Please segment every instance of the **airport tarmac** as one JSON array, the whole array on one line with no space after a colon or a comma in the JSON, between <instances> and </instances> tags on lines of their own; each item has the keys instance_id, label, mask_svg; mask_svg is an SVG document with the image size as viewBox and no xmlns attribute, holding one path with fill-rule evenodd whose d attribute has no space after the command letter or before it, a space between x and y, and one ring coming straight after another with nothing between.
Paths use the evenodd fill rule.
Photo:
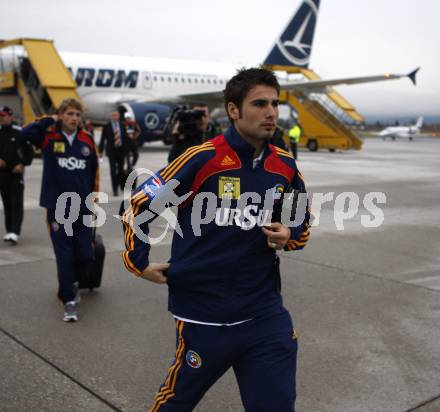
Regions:
<instances>
[{"instance_id":1,"label":"airport tarmac","mask_svg":"<svg viewBox=\"0 0 440 412\"><path fill-rule=\"evenodd\" d=\"M361 152L321 153L300 152L299 166L312 193L334 193L334 198L344 192L355 192L360 200L360 213L343 223L345 230L338 230L335 220L340 222L343 212L335 210L333 201L324 205L307 247L301 252L281 252L284 304L291 312L300 335L297 381L297 410L301 412L432 412L440 410L440 249L440 139L423 138L410 142L367 139ZM39 158L26 171L26 210L21 240L18 246L0 244L0 411L145 411L164 378L174 354L174 323L166 308L167 288L134 277L124 268L120 255L123 245L121 225L111 214L117 213L121 199L111 196L104 208L108 215L106 223L99 231L103 236L107 251L102 289L82 295L79 323L67 324L61 321L62 309L56 298L56 275L55 262L44 219L44 212L38 205L42 165ZM195 411L242 411L238 388L230 371L205 396ZM383 192L387 203L378 206L383 212L384 222L378 227L363 227L361 215L371 216L361 202L369 192ZM142 151L138 166L154 170L164 165L167 153L163 146L155 144ZM152 250L152 261L165 261L169 255L170 236ZM102 165L102 190L111 192L107 160ZM153 224L158 231L164 224L158 220Z\"/></svg>"}]
</instances>

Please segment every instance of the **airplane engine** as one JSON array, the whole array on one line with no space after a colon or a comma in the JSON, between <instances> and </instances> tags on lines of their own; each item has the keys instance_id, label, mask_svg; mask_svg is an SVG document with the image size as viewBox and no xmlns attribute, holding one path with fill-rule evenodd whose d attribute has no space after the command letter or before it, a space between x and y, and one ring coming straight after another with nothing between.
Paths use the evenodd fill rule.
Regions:
<instances>
[{"instance_id":1,"label":"airplane engine","mask_svg":"<svg viewBox=\"0 0 440 412\"><path fill-rule=\"evenodd\" d=\"M140 138L141 145L142 143L162 140L164 143L169 144L168 135L166 130L168 123L168 121L173 109L172 105L153 103L129 102L118 105L118 110L123 118L126 112L130 113L131 117L136 120L140 127L142 132Z\"/></svg>"}]
</instances>

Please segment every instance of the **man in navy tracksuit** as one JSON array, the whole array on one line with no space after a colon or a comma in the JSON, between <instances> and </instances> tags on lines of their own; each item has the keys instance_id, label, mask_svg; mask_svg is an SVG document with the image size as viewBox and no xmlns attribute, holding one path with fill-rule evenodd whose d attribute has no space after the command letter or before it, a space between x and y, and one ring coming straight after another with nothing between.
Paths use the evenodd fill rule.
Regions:
<instances>
[{"instance_id":1,"label":"man in navy tracksuit","mask_svg":"<svg viewBox=\"0 0 440 412\"><path fill-rule=\"evenodd\" d=\"M279 202L279 196L289 188L305 195L305 187L295 161L289 153L267 143L275 130L278 113L279 85L273 73L262 69L250 69L241 71L228 82L224 93L225 107L232 124L225 134L187 151L134 191L127 204L121 208L126 249L123 260L128 270L140 277L161 284L167 283L169 290L169 309L176 320L177 336L175 359L164 382L156 395L151 411L191 411L214 382L232 366L237 379L245 411L290 412L295 410L295 385L297 338L290 315L282 305L279 268L276 250L298 250L304 247L309 237L309 211L307 203L299 224L289 227L279 222L271 222L265 218L266 200L272 196L273 202ZM148 224L160 211L160 205L179 204L177 223L169 264L149 262ZM170 197L169 187L174 181L178 186L173 185L174 197Z\"/></svg>"},{"instance_id":2,"label":"man in navy tracksuit","mask_svg":"<svg viewBox=\"0 0 440 412\"><path fill-rule=\"evenodd\" d=\"M57 115L44 118L23 128L25 138L42 150L43 162L43 174L40 201L40 206L47 208L47 222L56 258L59 284L58 295L64 305L64 312L63 321L70 322L78 320L77 307L79 300L78 280L80 270L87 270L93 259L92 228L85 225L90 212L85 203L87 197L93 192L98 192L99 175L97 151L92 136L79 127L82 113L82 106L77 100L69 99L62 102ZM74 212L74 202L80 201L78 218L73 222L72 232L66 227L64 218L70 219L70 214ZM66 203L56 203L66 191L74 194Z\"/></svg>"}]
</instances>

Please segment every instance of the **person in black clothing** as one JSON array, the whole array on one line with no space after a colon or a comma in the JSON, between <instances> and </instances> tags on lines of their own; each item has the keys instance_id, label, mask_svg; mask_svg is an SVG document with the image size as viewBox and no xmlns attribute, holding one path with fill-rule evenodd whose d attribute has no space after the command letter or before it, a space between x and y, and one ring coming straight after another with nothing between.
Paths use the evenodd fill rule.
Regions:
<instances>
[{"instance_id":1,"label":"person in black clothing","mask_svg":"<svg viewBox=\"0 0 440 412\"><path fill-rule=\"evenodd\" d=\"M130 113L126 112L124 115L126 131L128 139L127 140L127 169L129 173L135 166L138 160L139 156L138 145L139 147L139 136L141 135L141 131L140 127L136 121L132 117Z\"/></svg>"},{"instance_id":2,"label":"person in black clothing","mask_svg":"<svg viewBox=\"0 0 440 412\"><path fill-rule=\"evenodd\" d=\"M33 157L33 150L32 146L21 134L21 128L12 123L12 110L6 106L0 106L0 191L3 203L6 229L6 234L2 240L16 244L19 238L23 217L24 177L24 167L31 164Z\"/></svg>"},{"instance_id":3,"label":"person in black clothing","mask_svg":"<svg viewBox=\"0 0 440 412\"><path fill-rule=\"evenodd\" d=\"M112 186L114 196L118 196L118 189L123 190L125 182L124 175L124 163L127 145L127 135L124 123L120 121L120 116L118 112L111 112L111 121L104 126L99 146L99 151L102 155L104 147L109 160Z\"/></svg>"},{"instance_id":4,"label":"person in black clothing","mask_svg":"<svg viewBox=\"0 0 440 412\"><path fill-rule=\"evenodd\" d=\"M177 118L178 120L173 127L172 136L173 134L174 142L168 156L168 162L170 163L186 151L190 147L202 144L205 139L205 135L208 129L209 115L208 107L203 104L196 104L191 108L193 109L186 113L189 113L188 119Z\"/></svg>"},{"instance_id":5,"label":"person in black clothing","mask_svg":"<svg viewBox=\"0 0 440 412\"><path fill-rule=\"evenodd\" d=\"M290 151L289 150L286 145L283 138L284 133L282 129L278 126L277 126L273 135L270 141L270 143L286 151Z\"/></svg>"}]
</instances>

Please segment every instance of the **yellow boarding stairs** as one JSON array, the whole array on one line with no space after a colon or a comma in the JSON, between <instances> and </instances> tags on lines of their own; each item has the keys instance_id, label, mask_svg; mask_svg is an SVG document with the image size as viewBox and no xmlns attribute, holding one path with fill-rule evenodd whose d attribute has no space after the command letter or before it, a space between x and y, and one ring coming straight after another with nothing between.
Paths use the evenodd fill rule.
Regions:
<instances>
[{"instance_id":1,"label":"yellow boarding stairs","mask_svg":"<svg viewBox=\"0 0 440 412\"><path fill-rule=\"evenodd\" d=\"M332 88L330 92L324 93L306 93L282 90L280 94L280 102L289 104L297 113L303 132L299 144L300 147L306 147L313 151L320 149L327 149L331 151L354 149L359 150L362 146L362 141L358 135L339 119L344 118L353 122L362 122L363 118L350 103ZM276 71L284 71L288 73L298 73L310 80L319 80L320 78L316 73L309 69L304 69L299 67L281 66L265 66L269 69Z\"/></svg>"},{"instance_id":2,"label":"yellow boarding stairs","mask_svg":"<svg viewBox=\"0 0 440 412\"><path fill-rule=\"evenodd\" d=\"M19 94L21 100L24 123L28 123L41 116L54 113L62 101L67 98L74 98L81 101L76 89L76 84L71 74L63 62L52 41L40 39L31 39L23 38L6 41L0 41L0 49L12 46L22 46L26 53L20 55L13 66L11 71L0 71L0 92L12 91Z\"/></svg>"}]
</instances>

